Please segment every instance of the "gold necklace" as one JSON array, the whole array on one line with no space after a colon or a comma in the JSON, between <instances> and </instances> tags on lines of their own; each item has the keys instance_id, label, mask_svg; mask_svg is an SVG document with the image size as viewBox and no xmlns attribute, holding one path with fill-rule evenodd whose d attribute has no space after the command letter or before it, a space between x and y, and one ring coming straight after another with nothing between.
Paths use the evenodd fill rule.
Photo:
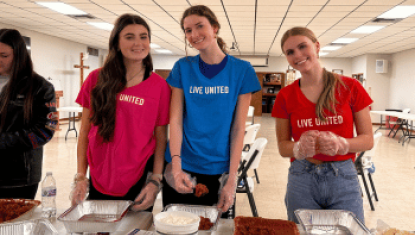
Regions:
<instances>
[{"instance_id":1,"label":"gold necklace","mask_svg":"<svg viewBox=\"0 0 415 235\"><path fill-rule=\"evenodd\" d=\"M128 82L132 80L137 76L140 75L144 70L145 72L145 67L143 67L138 73L134 75L129 79L127 79L127 83Z\"/></svg>"}]
</instances>

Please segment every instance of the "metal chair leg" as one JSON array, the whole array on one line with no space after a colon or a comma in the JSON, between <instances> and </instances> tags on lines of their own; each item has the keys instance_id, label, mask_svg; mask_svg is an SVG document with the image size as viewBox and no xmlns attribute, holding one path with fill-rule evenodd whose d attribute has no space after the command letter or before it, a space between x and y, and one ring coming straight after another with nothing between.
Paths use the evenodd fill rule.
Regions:
<instances>
[{"instance_id":1,"label":"metal chair leg","mask_svg":"<svg viewBox=\"0 0 415 235\"><path fill-rule=\"evenodd\" d=\"M361 175L362 177L365 189L370 205L372 211L375 211L375 209L372 201L370 192L365 178L364 173L364 171L362 175Z\"/></svg>"},{"instance_id":2,"label":"metal chair leg","mask_svg":"<svg viewBox=\"0 0 415 235\"><path fill-rule=\"evenodd\" d=\"M258 217L258 214L256 206L253 195L249 188L247 177L243 177L243 178L245 182L244 188L245 186L245 191L247 194L249 202L253 216L254 217Z\"/></svg>"},{"instance_id":3,"label":"metal chair leg","mask_svg":"<svg viewBox=\"0 0 415 235\"><path fill-rule=\"evenodd\" d=\"M255 168L254 171L257 183L260 184L260 183L257 171Z\"/></svg>"},{"instance_id":4,"label":"metal chair leg","mask_svg":"<svg viewBox=\"0 0 415 235\"><path fill-rule=\"evenodd\" d=\"M372 193L375 198L376 201L380 201L378 199L376 190L371 176L371 173L368 174L368 175L372 190Z\"/></svg>"},{"instance_id":5,"label":"metal chair leg","mask_svg":"<svg viewBox=\"0 0 415 235\"><path fill-rule=\"evenodd\" d=\"M258 217L257 209L256 206L253 195L249 190L250 189L247 189L248 191L247 193L251 209L253 216L254 217ZM247 187L249 188L249 186Z\"/></svg>"}]
</instances>

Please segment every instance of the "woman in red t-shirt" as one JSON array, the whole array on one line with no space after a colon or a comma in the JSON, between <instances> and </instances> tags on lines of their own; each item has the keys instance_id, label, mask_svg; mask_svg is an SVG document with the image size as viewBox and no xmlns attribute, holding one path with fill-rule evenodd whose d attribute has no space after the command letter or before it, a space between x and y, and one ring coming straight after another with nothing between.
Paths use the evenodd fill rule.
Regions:
<instances>
[{"instance_id":1,"label":"woman in red t-shirt","mask_svg":"<svg viewBox=\"0 0 415 235\"><path fill-rule=\"evenodd\" d=\"M281 156L291 158L287 188L286 201L288 219L298 223L293 212L298 209L341 209L353 212L360 221L364 223L363 201L356 171L353 162L355 157L355 153L371 149L373 145L373 137L369 109L372 100L358 81L354 79L329 72L320 65L319 58L320 45L312 31L302 27L296 27L286 31L281 40L281 47L290 65L301 73L301 78L283 89L278 93L272 114L276 119L276 129L279 149ZM355 125L357 136L352 133Z\"/></svg>"}]
</instances>

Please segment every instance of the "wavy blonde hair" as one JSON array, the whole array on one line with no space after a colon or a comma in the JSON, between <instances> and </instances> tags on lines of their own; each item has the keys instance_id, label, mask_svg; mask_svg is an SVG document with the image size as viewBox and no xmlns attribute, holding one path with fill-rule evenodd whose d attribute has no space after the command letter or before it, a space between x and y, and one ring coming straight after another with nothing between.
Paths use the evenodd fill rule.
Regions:
<instances>
[{"instance_id":1,"label":"wavy blonde hair","mask_svg":"<svg viewBox=\"0 0 415 235\"><path fill-rule=\"evenodd\" d=\"M343 81L340 78L338 74L332 73L328 71L324 67L323 72L323 76L324 88L318 99L316 106L315 112L318 118L322 121L326 121L326 116L325 109L336 115L337 114L336 107L338 103L335 96L335 92L338 84L345 86ZM317 38L313 32L309 29L304 27L295 27L286 31L283 36L281 40L281 48L284 53L283 47L287 39L292 36L304 36L310 39L314 43L318 42Z\"/></svg>"}]
</instances>

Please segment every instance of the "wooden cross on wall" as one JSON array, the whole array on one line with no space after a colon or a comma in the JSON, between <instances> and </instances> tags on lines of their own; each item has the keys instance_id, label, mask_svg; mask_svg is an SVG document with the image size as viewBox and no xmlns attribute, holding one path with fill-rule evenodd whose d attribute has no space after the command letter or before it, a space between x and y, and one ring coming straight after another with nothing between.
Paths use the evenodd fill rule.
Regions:
<instances>
[{"instance_id":1,"label":"wooden cross on wall","mask_svg":"<svg viewBox=\"0 0 415 235\"><path fill-rule=\"evenodd\" d=\"M83 82L83 69L86 68L84 69L88 69L91 67L87 66L84 66L83 61L83 55L84 57L83 53L80 53L80 65L74 65L74 68L79 68L80 70L80 89L81 89Z\"/></svg>"}]
</instances>

